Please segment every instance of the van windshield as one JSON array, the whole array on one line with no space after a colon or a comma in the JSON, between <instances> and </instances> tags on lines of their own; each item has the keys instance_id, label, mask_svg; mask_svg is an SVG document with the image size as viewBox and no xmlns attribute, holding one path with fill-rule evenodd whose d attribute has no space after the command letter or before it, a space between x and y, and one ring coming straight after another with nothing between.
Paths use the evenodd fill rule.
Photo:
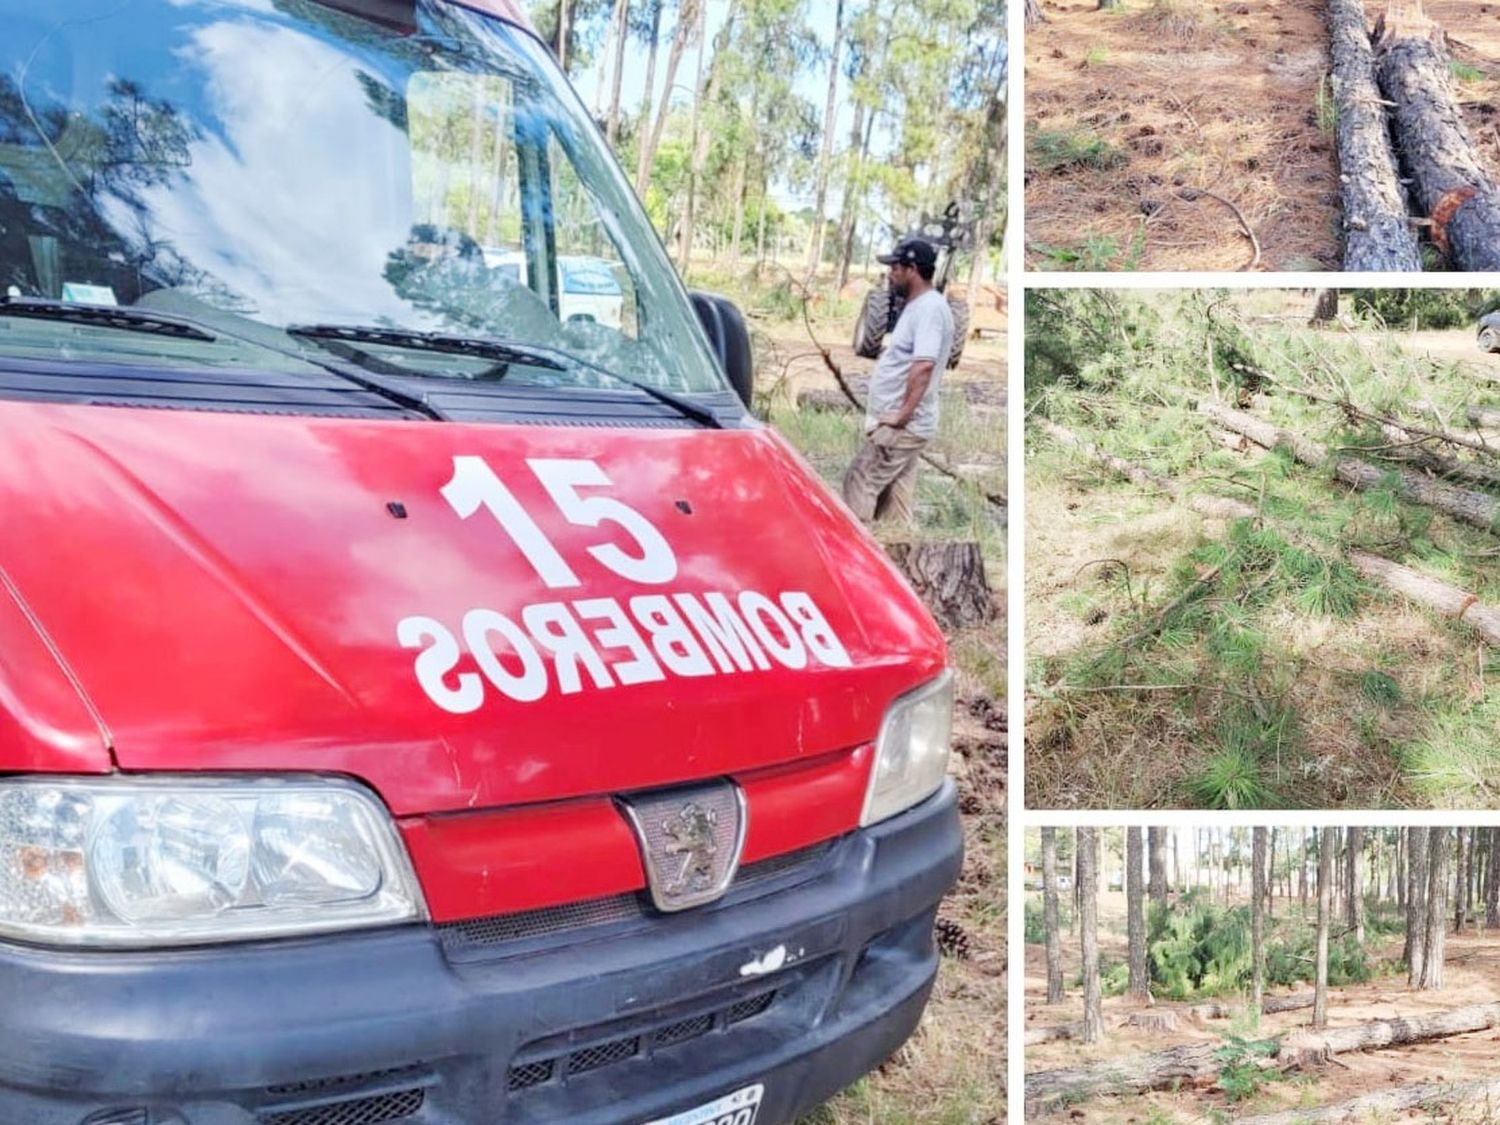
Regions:
<instances>
[{"instance_id":1,"label":"van windshield","mask_svg":"<svg viewBox=\"0 0 1500 1125\"><path fill-rule=\"evenodd\" d=\"M465 396L530 387L563 400L583 387L587 400L639 394L630 381L674 395L727 390L663 248L581 105L543 47L524 31L457 5L431 0L0 0L0 368L26 367L30 395L47 372L61 379L93 365L119 376L147 368L155 386L172 377L233 382L273 373L294 404L298 376L323 387L340 366L429 386L462 385ZM417 335L484 341L489 347L428 347Z\"/></svg>"}]
</instances>

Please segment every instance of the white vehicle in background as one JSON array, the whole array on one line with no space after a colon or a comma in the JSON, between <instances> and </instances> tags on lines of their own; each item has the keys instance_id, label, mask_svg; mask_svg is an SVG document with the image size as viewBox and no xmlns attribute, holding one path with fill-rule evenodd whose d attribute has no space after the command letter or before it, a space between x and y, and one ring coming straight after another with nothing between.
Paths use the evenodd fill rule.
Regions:
<instances>
[{"instance_id":1,"label":"white vehicle in background","mask_svg":"<svg viewBox=\"0 0 1500 1125\"><path fill-rule=\"evenodd\" d=\"M591 321L616 330L622 330L625 295L611 263L606 259L581 255L560 255L557 260L561 286L561 315L564 322L580 320ZM482 251L485 265L491 269L504 271L522 284L527 284L526 258L520 249L484 247Z\"/></svg>"}]
</instances>

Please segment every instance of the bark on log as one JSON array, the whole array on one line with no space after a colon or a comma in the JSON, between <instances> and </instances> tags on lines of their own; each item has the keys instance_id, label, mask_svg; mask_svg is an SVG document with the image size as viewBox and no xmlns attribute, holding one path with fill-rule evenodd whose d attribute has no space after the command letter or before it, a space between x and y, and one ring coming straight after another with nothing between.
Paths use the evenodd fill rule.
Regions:
<instances>
[{"instance_id":1,"label":"bark on log","mask_svg":"<svg viewBox=\"0 0 1500 1125\"><path fill-rule=\"evenodd\" d=\"M1386 455L1411 463L1440 476L1486 487L1500 487L1500 468L1477 462L1460 460L1434 451L1425 444L1414 444L1408 432L1396 424L1386 423L1381 425L1381 433L1392 444Z\"/></svg>"},{"instance_id":2,"label":"bark on log","mask_svg":"<svg viewBox=\"0 0 1500 1125\"><path fill-rule=\"evenodd\" d=\"M1500 1096L1500 1078L1456 1083L1427 1083L1415 1085L1405 1085L1322 1107L1294 1110L1239 1119L1241 1125L1318 1125L1350 1121L1382 1120L1410 1109L1423 1109L1462 1102L1491 1100Z\"/></svg>"},{"instance_id":3,"label":"bark on log","mask_svg":"<svg viewBox=\"0 0 1500 1125\"><path fill-rule=\"evenodd\" d=\"M1349 556L1351 565L1363 575L1425 607L1432 609L1444 616L1468 626L1485 642L1500 648L1500 609L1484 605L1471 593L1380 557L1351 550Z\"/></svg>"},{"instance_id":4,"label":"bark on log","mask_svg":"<svg viewBox=\"0 0 1500 1125\"><path fill-rule=\"evenodd\" d=\"M1473 427L1484 429L1495 429L1500 428L1500 409L1470 405L1465 412L1466 419Z\"/></svg>"},{"instance_id":5,"label":"bark on log","mask_svg":"<svg viewBox=\"0 0 1500 1125\"><path fill-rule=\"evenodd\" d=\"M1262 1014L1273 1014L1281 1012L1311 1008L1314 1002L1314 993L1307 992L1264 997L1261 1008ZM1188 1010L1191 1013L1205 1019L1221 1019L1232 1018L1244 1010L1247 1005L1215 1001L1193 1004Z\"/></svg>"},{"instance_id":6,"label":"bark on log","mask_svg":"<svg viewBox=\"0 0 1500 1125\"><path fill-rule=\"evenodd\" d=\"M1265 448L1287 448L1298 461L1313 467L1331 465L1337 478L1358 489L1367 490L1385 487L1393 474L1363 460L1345 456L1331 458L1328 449L1315 441L1216 402L1205 400L1198 405L1200 411L1221 425L1241 433ZM1398 491L1406 499L1435 508L1459 520L1489 531L1500 530L1500 500L1434 480L1414 470L1398 469L1393 471Z\"/></svg>"},{"instance_id":7,"label":"bark on log","mask_svg":"<svg viewBox=\"0 0 1500 1125\"><path fill-rule=\"evenodd\" d=\"M1398 182L1397 165L1375 76L1374 56L1367 30L1363 0L1329 0L1327 11L1332 65L1332 85L1336 116L1343 222L1346 237L1343 267L1346 271L1420 271L1422 267L1416 238L1408 215L1406 200Z\"/></svg>"},{"instance_id":8,"label":"bark on log","mask_svg":"<svg viewBox=\"0 0 1500 1125\"><path fill-rule=\"evenodd\" d=\"M998 615L996 600L987 581L983 557L976 542L925 542L888 542L885 550L941 625L951 630L986 625L994 621Z\"/></svg>"},{"instance_id":9,"label":"bark on log","mask_svg":"<svg viewBox=\"0 0 1500 1125\"><path fill-rule=\"evenodd\" d=\"M1463 125L1455 102L1445 52L1433 36L1395 37L1377 53L1376 71L1381 91L1390 103L1398 153L1421 213L1430 218L1433 243L1460 269L1467 271L1500 270L1500 196Z\"/></svg>"},{"instance_id":10,"label":"bark on log","mask_svg":"<svg viewBox=\"0 0 1500 1125\"><path fill-rule=\"evenodd\" d=\"M1086 1066L1033 1072L1025 1078L1025 1107L1028 1115L1104 1094L1145 1092L1184 1081L1203 1083L1216 1078L1223 1063L1215 1057L1216 1043L1187 1045L1148 1054L1121 1057ZM1379 1020L1316 1032L1296 1033L1276 1042L1271 1055L1261 1064L1267 1068L1282 1069L1320 1064L1332 1055L1355 1050L1380 1049L1485 1030L1500 1025L1500 1002L1446 1010L1404 1019Z\"/></svg>"},{"instance_id":11,"label":"bark on log","mask_svg":"<svg viewBox=\"0 0 1500 1125\"><path fill-rule=\"evenodd\" d=\"M1372 1021L1336 1028L1294 1033L1281 1041L1278 1063L1282 1068L1320 1063L1331 1055L1358 1050L1381 1049L1490 1029L1500 1025L1500 1002L1444 1010L1420 1016Z\"/></svg>"}]
</instances>

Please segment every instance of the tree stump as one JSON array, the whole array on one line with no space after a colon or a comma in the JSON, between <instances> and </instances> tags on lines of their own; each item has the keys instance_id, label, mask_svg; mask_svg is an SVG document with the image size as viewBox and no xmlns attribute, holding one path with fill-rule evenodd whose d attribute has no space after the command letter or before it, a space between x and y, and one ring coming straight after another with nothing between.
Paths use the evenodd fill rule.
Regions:
<instances>
[{"instance_id":1,"label":"tree stump","mask_svg":"<svg viewBox=\"0 0 1500 1125\"><path fill-rule=\"evenodd\" d=\"M886 543L887 553L940 624L946 629L972 628L992 623L999 616L996 601L986 577L983 557L977 543L916 541Z\"/></svg>"}]
</instances>

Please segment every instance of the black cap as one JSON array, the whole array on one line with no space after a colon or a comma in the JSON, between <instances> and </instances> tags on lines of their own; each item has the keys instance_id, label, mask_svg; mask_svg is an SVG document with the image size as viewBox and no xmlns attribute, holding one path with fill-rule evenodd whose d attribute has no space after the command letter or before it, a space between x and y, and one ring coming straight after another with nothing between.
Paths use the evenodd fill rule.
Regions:
<instances>
[{"instance_id":1,"label":"black cap","mask_svg":"<svg viewBox=\"0 0 1500 1125\"><path fill-rule=\"evenodd\" d=\"M877 261L885 265L911 265L935 267L937 258L937 251L931 243L919 238L902 239L889 254L877 255Z\"/></svg>"}]
</instances>

